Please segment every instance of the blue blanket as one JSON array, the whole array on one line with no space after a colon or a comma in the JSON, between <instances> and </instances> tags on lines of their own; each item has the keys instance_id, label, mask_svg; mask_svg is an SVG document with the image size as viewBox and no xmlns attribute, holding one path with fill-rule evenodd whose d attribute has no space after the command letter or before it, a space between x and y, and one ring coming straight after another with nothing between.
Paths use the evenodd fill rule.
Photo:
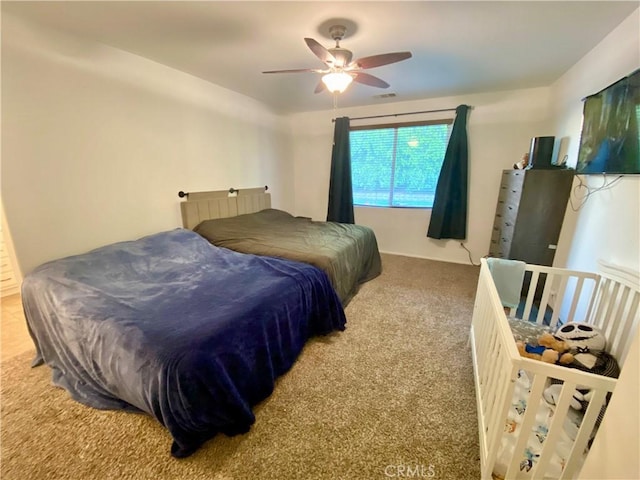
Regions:
<instances>
[{"instance_id":1,"label":"blue blanket","mask_svg":"<svg viewBox=\"0 0 640 480\"><path fill-rule=\"evenodd\" d=\"M503 306L510 308L517 308L519 304L520 300L524 277L526 264L522 261L489 257L487 263Z\"/></svg>"},{"instance_id":2,"label":"blue blanket","mask_svg":"<svg viewBox=\"0 0 640 480\"><path fill-rule=\"evenodd\" d=\"M172 454L177 457L189 456L204 442L219 432L232 435L248 431L255 418L251 407L271 394L276 379L290 368L310 336L344 329L346 320L340 301L324 272L310 265L287 260L243 254L216 247L194 232L179 229L100 248L85 254L49 262L39 267L24 279L22 291L25 314L37 351L35 364L45 363L53 369L53 383L66 389L75 400L98 409L121 409L148 412L167 428L173 437Z\"/></svg>"}]
</instances>

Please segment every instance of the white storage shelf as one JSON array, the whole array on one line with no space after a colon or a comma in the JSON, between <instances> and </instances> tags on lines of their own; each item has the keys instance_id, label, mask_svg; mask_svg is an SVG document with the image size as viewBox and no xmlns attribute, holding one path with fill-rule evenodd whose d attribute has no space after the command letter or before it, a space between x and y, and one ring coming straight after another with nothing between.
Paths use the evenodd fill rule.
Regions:
<instances>
[{"instance_id":1,"label":"white storage shelf","mask_svg":"<svg viewBox=\"0 0 640 480\"><path fill-rule=\"evenodd\" d=\"M1 287L0 294L3 297L14 294L19 292L17 280L16 279L11 264L5 245L4 240L0 238L0 283Z\"/></svg>"}]
</instances>

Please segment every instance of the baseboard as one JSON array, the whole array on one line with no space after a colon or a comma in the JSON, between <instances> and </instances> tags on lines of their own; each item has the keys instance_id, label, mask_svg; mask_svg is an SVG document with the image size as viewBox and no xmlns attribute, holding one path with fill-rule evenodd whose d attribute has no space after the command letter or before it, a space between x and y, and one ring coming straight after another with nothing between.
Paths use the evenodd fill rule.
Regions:
<instances>
[{"instance_id":1,"label":"baseboard","mask_svg":"<svg viewBox=\"0 0 640 480\"><path fill-rule=\"evenodd\" d=\"M445 263L451 263L465 265L473 265L468 261L461 261L445 260L440 258L436 258L425 256L413 254L402 253L390 251L382 250L378 250L381 252L379 253L394 255L407 257L424 259L433 261L437 261Z\"/></svg>"}]
</instances>

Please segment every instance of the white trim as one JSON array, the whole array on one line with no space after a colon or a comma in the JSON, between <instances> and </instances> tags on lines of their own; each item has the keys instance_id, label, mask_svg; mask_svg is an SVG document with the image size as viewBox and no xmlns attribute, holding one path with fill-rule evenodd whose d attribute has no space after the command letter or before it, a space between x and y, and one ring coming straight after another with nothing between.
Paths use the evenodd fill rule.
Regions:
<instances>
[{"instance_id":1,"label":"white trim","mask_svg":"<svg viewBox=\"0 0 640 480\"><path fill-rule=\"evenodd\" d=\"M20 287L22 283L23 277L15 252L10 230L7 222L3 204L0 198L0 204L1 226L2 228L1 233L11 266L17 284L15 288L8 289L3 296L15 294L20 292Z\"/></svg>"},{"instance_id":2,"label":"white trim","mask_svg":"<svg viewBox=\"0 0 640 480\"><path fill-rule=\"evenodd\" d=\"M414 254L401 253L397 252L382 250L378 250L383 254L387 254L407 257L412 258L416 258L447 263L452 263L456 264L474 266L479 267L479 265L473 265L469 262L458 261L447 259L437 258L425 256Z\"/></svg>"},{"instance_id":3,"label":"white trim","mask_svg":"<svg viewBox=\"0 0 640 480\"><path fill-rule=\"evenodd\" d=\"M634 289L640 289L640 272L634 270L630 268L614 264L600 259L598 262L599 270L603 276L605 276Z\"/></svg>"}]
</instances>

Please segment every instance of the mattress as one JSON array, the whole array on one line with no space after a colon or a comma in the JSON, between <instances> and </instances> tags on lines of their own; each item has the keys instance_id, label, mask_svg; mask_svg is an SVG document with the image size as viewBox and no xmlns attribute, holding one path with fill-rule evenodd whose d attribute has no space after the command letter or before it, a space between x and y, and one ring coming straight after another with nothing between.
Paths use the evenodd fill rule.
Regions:
<instances>
[{"instance_id":1,"label":"mattress","mask_svg":"<svg viewBox=\"0 0 640 480\"><path fill-rule=\"evenodd\" d=\"M517 478L532 478L531 473L542 451L554 413L554 406L547 403L543 397L536 403L531 403L529 397L532 383L526 371L520 369L514 389L514 393L505 424L505 428L493 472L499 478L504 478L510 462L513 457L513 452L520 434L529 436L524 450L519 459L519 473ZM582 413L570 408L554 452L544 478L553 479L560 478L566 461L569 457L576 436L583 417ZM536 408L535 420L530 432L521 432L522 420L527 408Z\"/></svg>"},{"instance_id":2,"label":"mattress","mask_svg":"<svg viewBox=\"0 0 640 480\"><path fill-rule=\"evenodd\" d=\"M67 390L74 399L91 407L148 412L167 428L173 439L171 451L176 458L190 455L204 442L218 433L232 435L248 431L255 419L251 407L271 394L276 379L292 366L309 337L344 329L346 321L340 301L323 271L310 265L283 259L242 254L213 246L196 233L183 228L148 236L138 240L114 244L83 254L46 263L25 277L22 288L25 316L37 351L34 365L45 363L52 369L53 383Z\"/></svg>"},{"instance_id":3,"label":"mattress","mask_svg":"<svg viewBox=\"0 0 640 480\"><path fill-rule=\"evenodd\" d=\"M203 221L193 229L215 245L244 253L285 258L311 264L325 271L345 306L357 291L360 284L376 277L381 273L381 260L374 231L365 226L332 222L323 222L313 221L309 218L295 217L288 213L277 209L266 209L255 213Z\"/></svg>"},{"instance_id":4,"label":"mattress","mask_svg":"<svg viewBox=\"0 0 640 480\"><path fill-rule=\"evenodd\" d=\"M513 456L513 451L520 434L528 435L525 449L519 460L519 472L517 478L532 478L531 473L542 451L556 407L548 402L543 397L536 403L530 401L530 392L532 385L530 374L524 370L520 370L514 388L514 392L505 423L504 434L500 445L493 474L499 478L504 478L510 462ZM569 456L576 436L583 418L584 412L569 408L557 445L544 478L556 479L561 476L566 460ZM539 336L545 333L553 333L554 329L548 326L541 325L516 318L508 317L509 325L515 341L519 341L527 344L537 345ZM521 432L522 420L527 407L536 409L535 421L530 432ZM552 384L548 381L547 388Z\"/></svg>"}]
</instances>

